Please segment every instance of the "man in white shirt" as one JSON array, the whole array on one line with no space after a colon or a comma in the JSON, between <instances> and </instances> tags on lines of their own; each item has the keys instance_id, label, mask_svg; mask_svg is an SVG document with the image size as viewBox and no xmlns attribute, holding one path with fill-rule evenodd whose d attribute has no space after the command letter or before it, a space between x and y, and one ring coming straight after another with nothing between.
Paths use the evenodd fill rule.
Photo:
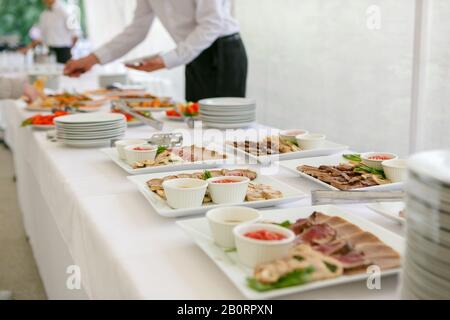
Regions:
<instances>
[{"instance_id":1,"label":"man in white shirt","mask_svg":"<svg viewBox=\"0 0 450 320\"><path fill-rule=\"evenodd\" d=\"M244 45L239 34L239 26L236 20L231 16L230 7L230 0L137 0L137 5L132 23L120 34L111 41L85 58L67 63L65 69L65 74L76 77L88 71L96 64L105 64L123 56L145 39L156 17L158 17L178 45L175 49L147 60L138 66L127 66L138 70L150 72L166 68L170 69L182 65L186 65L186 100L191 101L197 101L204 98L223 96L245 97L247 72L247 57Z\"/></svg>"},{"instance_id":2,"label":"man in white shirt","mask_svg":"<svg viewBox=\"0 0 450 320\"><path fill-rule=\"evenodd\" d=\"M72 19L64 6L57 0L42 0L47 9L41 14L37 27L40 32L40 38L34 41L21 52L25 52L32 48L33 48L42 43L48 46L50 51L55 54L58 63L65 63L72 58L71 50L78 40L77 32L76 19Z\"/></svg>"}]
</instances>

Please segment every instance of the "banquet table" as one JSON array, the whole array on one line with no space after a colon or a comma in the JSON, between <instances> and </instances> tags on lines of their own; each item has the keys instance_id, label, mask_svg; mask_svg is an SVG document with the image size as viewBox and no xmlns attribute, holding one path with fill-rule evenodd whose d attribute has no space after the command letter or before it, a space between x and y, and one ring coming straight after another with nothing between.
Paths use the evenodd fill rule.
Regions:
<instances>
[{"instance_id":1,"label":"banquet table","mask_svg":"<svg viewBox=\"0 0 450 320\"><path fill-rule=\"evenodd\" d=\"M20 127L20 122L33 114L26 111L22 101L0 101L6 128L6 140L13 152L19 200L25 227L48 297L52 299L238 299L245 298L218 268L175 223L176 219L169 219L158 216L133 184L127 180L127 173L123 171L98 149L69 148L47 139L45 132ZM380 290L369 290L363 281L321 289L285 297L287 299L398 299L398 275L382 278ZM403 230L401 226L371 211L364 205L348 205L343 207L356 215L366 218L403 237ZM275 177L307 193L318 187L316 185L280 168ZM147 137L154 131L149 127L128 128L126 138ZM71 279L73 265L80 267L82 287L78 289L66 284ZM282 206L290 208L310 205L310 198ZM174 122L166 124L166 130L178 128L183 124Z\"/></svg>"}]
</instances>

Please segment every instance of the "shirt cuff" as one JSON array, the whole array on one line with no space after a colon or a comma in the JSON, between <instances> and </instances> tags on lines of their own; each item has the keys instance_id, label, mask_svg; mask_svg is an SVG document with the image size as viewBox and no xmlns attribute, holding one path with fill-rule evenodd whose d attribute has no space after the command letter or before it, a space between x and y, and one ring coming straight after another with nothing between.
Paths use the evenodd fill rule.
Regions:
<instances>
[{"instance_id":1,"label":"shirt cuff","mask_svg":"<svg viewBox=\"0 0 450 320\"><path fill-rule=\"evenodd\" d=\"M109 49L102 47L93 52L97 57L101 65L107 64L108 63L114 60L114 59L111 54Z\"/></svg>"},{"instance_id":2,"label":"shirt cuff","mask_svg":"<svg viewBox=\"0 0 450 320\"><path fill-rule=\"evenodd\" d=\"M161 56L167 69L171 69L176 67L180 65L180 60L177 53L175 49L166 53Z\"/></svg>"}]
</instances>

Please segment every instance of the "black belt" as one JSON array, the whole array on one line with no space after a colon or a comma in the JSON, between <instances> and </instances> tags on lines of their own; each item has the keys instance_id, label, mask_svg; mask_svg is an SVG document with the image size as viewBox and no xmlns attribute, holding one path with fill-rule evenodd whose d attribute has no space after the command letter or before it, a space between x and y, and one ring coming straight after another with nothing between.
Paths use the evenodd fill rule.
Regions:
<instances>
[{"instance_id":1,"label":"black belt","mask_svg":"<svg viewBox=\"0 0 450 320\"><path fill-rule=\"evenodd\" d=\"M231 41L240 40L241 38L239 33L234 33L236 34L233 34L221 37L216 40L217 41Z\"/></svg>"}]
</instances>

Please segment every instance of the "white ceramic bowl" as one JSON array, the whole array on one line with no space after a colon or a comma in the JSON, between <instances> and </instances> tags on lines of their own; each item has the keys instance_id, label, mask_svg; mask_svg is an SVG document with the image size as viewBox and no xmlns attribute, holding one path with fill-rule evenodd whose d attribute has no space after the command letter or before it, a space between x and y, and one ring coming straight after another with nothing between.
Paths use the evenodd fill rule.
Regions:
<instances>
[{"instance_id":1,"label":"white ceramic bowl","mask_svg":"<svg viewBox=\"0 0 450 320\"><path fill-rule=\"evenodd\" d=\"M125 147L133 145L140 145L145 144L148 142L144 140L118 140L120 141L116 141L115 144L120 159L125 160L126 158L125 151Z\"/></svg>"},{"instance_id":2,"label":"white ceramic bowl","mask_svg":"<svg viewBox=\"0 0 450 320\"><path fill-rule=\"evenodd\" d=\"M175 179L166 181L162 184L166 195L168 205L173 209L194 208L202 206L208 185L206 181L199 179L183 178L185 179Z\"/></svg>"},{"instance_id":3,"label":"white ceramic bowl","mask_svg":"<svg viewBox=\"0 0 450 320\"><path fill-rule=\"evenodd\" d=\"M238 204L244 202L247 192L250 181L250 179L246 177L225 176L223 177L219 177L208 179L207 181L209 185L208 189L211 196L213 202L217 204ZM231 180L237 182L229 183L217 183L223 180Z\"/></svg>"},{"instance_id":4,"label":"white ceramic bowl","mask_svg":"<svg viewBox=\"0 0 450 320\"><path fill-rule=\"evenodd\" d=\"M396 160L391 160L383 161L382 164L383 169L387 178L394 183L406 181L408 176L407 161L408 160L398 159L394 159Z\"/></svg>"},{"instance_id":5,"label":"white ceramic bowl","mask_svg":"<svg viewBox=\"0 0 450 320\"><path fill-rule=\"evenodd\" d=\"M378 169L382 169L383 168L382 164L384 161L391 160L395 160L399 158L396 154L384 152L367 152L369 153L365 153L361 154L362 163L372 168ZM373 157L377 157L375 156L389 157L389 159L380 160L370 159Z\"/></svg>"},{"instance_id":6,"label":"white ceramic bowl","mask_svg":"<svg viewBox=\"0 0 450 320\"><path fill-rule=\"evenodd\" d=\"M306 130L300 129L288 129L290 130L285 130L281 131L279 135L281 139L297 143L297 137L303 135L310 133Z\"/></svg>"},{"instance_id":7,"label":"white ceramic bowl","mask_svg":"<svg viewBox=\"0 0 450 320\"><path fill-rule=\"evenodd\" d=\"M323 146L326 139L326 135L322 134L313 133L309 133L307 134L303 134L296 137L299 147L304 150L308 150L319 149Z\"/></svg>"},{"instance_id":8,"label":"white ceramic bowl","mask_svg":"<svg viewBox=\"0 0 450 320\"><path fill-rule=\"evenodd\" d=\"M290 230L276 225L259 223L257 224L246 224L235 227L233 231L238 255L241 262L245 265L252 268L260 264L269 262L286 257L287 257L295 239L295 234ZM261 230L266 230L278 233L284 235L286 238L282 240L271 241L257 240L249 238L244 235L250 232L255 232Z\"/></svg>"},{"instance_id":9,"label":"white ceramic bowl","mask_svg":"<svg viewBox=\"0 0 450 320\"><path fill-rule=\"evenodd\" d=\"M211 231L216 244L221 247L226 248L235 248L235 240L233 232L233 229L238 225L246 223L250 223L258 221L261 216L258 210L245 207L223 207L211 210L207 212L206 216L208 220Z\"/></svg>"},{"instance_id":10,"label":"white ceramic bowl","mask_svg":"<svg viewBox=\"0 0 450 320\"><path fill-rule=\"evenodd\" d=\"M126 161L129 165L132 165L137 162L147 161L151 161L155 160L157 152L157 147L147 144L137 144L139 145L134 145L126 146L124 149ZM141 148L146 150L136 150L136 148Z\"/></svg>"}]
</instances>

